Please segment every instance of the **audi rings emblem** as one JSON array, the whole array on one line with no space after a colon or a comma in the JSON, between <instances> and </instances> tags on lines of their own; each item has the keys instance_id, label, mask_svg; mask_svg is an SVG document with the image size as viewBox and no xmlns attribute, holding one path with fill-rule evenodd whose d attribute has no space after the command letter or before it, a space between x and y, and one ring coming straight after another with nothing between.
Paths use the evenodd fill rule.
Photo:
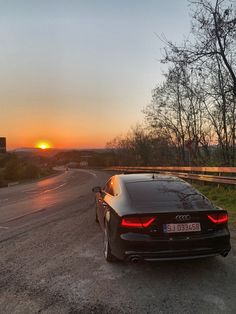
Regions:
<instances>
[{"instance_id":1,"label":"audi rings emblem","mask_svg":"<svg viewBox=\"0 0 236 314\"><path fill-rule=\"evenodd\" d=\"M177 221L189 221L191 218L191 216L189 215L178 215L175 217Z\"/></svg>"}]
</instances>

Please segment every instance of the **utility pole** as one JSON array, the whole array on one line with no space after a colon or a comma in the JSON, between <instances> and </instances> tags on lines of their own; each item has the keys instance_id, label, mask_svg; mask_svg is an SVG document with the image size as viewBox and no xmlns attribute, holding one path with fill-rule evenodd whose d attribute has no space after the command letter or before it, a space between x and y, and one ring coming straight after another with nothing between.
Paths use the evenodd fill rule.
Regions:
<instances>
[{"instance_id":1,"label":"utility pole","mask_svg":"<svg viewBox=\"0 0 236 314\"><path fill-rule=\"evenodd\" d=\"M6 153L6 137L0 137L0 153Z\"/></svg>"}]
</instances>

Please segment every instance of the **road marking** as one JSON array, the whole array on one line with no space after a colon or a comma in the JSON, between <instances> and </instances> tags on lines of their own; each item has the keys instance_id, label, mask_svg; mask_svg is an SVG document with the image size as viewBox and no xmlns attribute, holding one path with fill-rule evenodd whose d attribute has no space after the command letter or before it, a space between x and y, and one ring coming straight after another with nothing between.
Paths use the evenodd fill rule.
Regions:
<instances>
[{"instance_id":1,"label":"road marking","mask_svg":"<svg viewBox=\"0 0 236 314\"><path fill-rule=\"evenodd\" d=\"M0 229L9 229L9 227L0 226Z\"/></svg>"},{"instance_id":2,"label":"road marking","mask_svg":"<svg viewBox=\"0 0 236 314\"><path fill-rule=\"evenodd\" d=\"M57 202L53 202L55 203L51 203L49 204L45 207L40 208L35 210L21 215L11 218L5 222L8 222L6 223L20 219L33 214L38 213L45 210L50 209L51 206L52 208L52 206L57 204ZM9 228L7 227L2 227L3 228ZM0 227L1 229L1 226Z\"/></svg>"},{"instance_id":3,"label":"road marking","mask_svg":"<svg viewBox=\"0 0 236 314\"><path fill-rule=\"evenodd\" d=\"M31 215L42 211L46 209L47 208L42 208L38 209L34 211L23 214L12 218L6 221L7 222L9 222L23 218L29 215Z\"/></svg>"},{"instance_id":4,"label":"road marking","mask_svg":"<svg viewBox=\"0 0 236 314\"><path fill-rule=\"evenodd\" d=\"M95 177L97 177L97 174L90 172L89 173Z\"/></svg>"},{"instance_id":5,"label":"road marking","mask_svg":"<svg viewBox=\"0 0 236 314\"><path fill-rule=\"evenodd\" d=\"M38 193L40 194L44 193L48 193L48 192L56 190L66 185L68 183L64 183L54 188L49 189L42 191L44 192Z\"/></svg>"},{"instance_id":6,"label":"road marking","mask_svg":"<svg viewBox=\"0 0 236 314\"><path fill-rule=\"evenodd\" d=\"M97 174L94 173L85 169L78 169L78 171L88 173L95 177L97 177Z\"/></svg>"},{"instance_id":7,"label":"road marking","mask_svg":"<svg viewBox=\"0 0 236 314\"><path fill-rule=\"evenodd\" d=\"M44 193L48 193L48 192L56 190L66 185L67 183L67 182L60 185L53 188L47 189L40 192L36 190L31 190L33 189L25 191L26 192L32 194L37 194L39 195Z\"/></svg>"}]
</instances>

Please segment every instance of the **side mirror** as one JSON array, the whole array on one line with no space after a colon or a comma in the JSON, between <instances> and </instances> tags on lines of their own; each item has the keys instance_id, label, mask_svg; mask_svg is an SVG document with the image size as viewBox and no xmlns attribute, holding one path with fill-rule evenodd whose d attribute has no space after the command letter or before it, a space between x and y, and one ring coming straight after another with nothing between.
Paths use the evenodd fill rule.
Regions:
<instances>
[{"instance_id":1,"label":"side mirror","mask_svg":"<svg viewBox=\"0 0 236 314\"><path fill-rule=\"evenodd\" d=\"M99 186L97 186L93 188L92 191L92 192L97 193L101 193L102 191L101 187Z\"/></svg>"}]
</instances>

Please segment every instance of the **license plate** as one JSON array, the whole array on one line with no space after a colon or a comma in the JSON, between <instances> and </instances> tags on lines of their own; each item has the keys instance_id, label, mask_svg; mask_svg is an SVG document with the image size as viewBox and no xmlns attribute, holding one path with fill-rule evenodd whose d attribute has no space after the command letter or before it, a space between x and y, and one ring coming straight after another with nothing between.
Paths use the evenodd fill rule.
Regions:
<instances>
[{"instance_id":1,"label":"license plate","mask_svg":"<svg viewBox=\"0 0 236 314\"><path fill-rule=\"evenodd\" d=\"M201 227L200 223L196 223L192 222L193 223L187 223L169 224L164 224L163 227L165 233L169 233L186 232L197 232L201 231Z\"/></svg>"}]
</instances>

